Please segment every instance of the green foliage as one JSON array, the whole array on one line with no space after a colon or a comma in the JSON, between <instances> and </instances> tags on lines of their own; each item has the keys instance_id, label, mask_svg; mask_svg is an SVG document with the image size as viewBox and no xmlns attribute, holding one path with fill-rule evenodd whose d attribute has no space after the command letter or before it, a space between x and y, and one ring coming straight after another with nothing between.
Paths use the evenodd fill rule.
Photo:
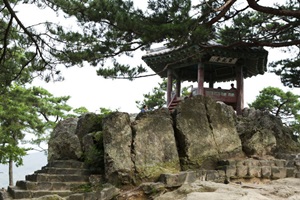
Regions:
<instances>
[{"instance_id":1,"label":"green foliage","mask_svg":"<svg viewBox=\"0 0 300 200\"><path fill-rule=\"evenodd\" d=\"M299 88L300 86L300 78L299 80L300 74L300 59L299 57L294 59L291 58L285 59L270 63L270 66L274 68L271 70L281 77L281 82L286 86L291 87L295 87Z\"/></svg>"},{"instance_id":2,"label":"green foliage","mask_svg":"<svg viewBox=\"0 0 300 200\"><path fill-rule=\"evenodd\" d=\"M92 184L84 184L74 187L71 188L71 191L75 193L84 193L91 192L93 191L93 187Z\"/></svg>"},{"instance_id":3,"label":"green foliage","mask_svg":"<svg viewBox=\"0 0 300 200\"><path fill-rule=\"evenodd\" d=\"M118 111L116 110L114 111L110 109L106 108L100 107L100 115L102 118L112 113L113 112Z\"/></svg>"},{"instance_id":4,"label":"green foliage","mask_svg":"<svg viewBox=\"0 0 300 200\"><path fill-rule=\"evenodd\" d=\"M12 160L18 165L22 164L22 158L28 150L32 149L32 147L26 148L20 144L34 145L33 144L40 146L42 142L48 141L49 132L58 121L66 117L65 112L70 111L72 108L65 103L69 98L68 96L62 97L55 97L43 88L37 87L27 88L16 85L12 85L5 93L0 96L0 125L1 123L0 132L0 163L5 164Z\"/></svg>"},{"instance_id":5,"label":"green foliage","mask_svg":"<svg viewBox=\"0 0 300 200\"><path fill-rule=\"evenodd\" d=\"M136 101L137 107L140 109L142 109L143 105L147 105L149 109L157 109L161 108L166 105L166 99L165 99L167 84L167 80L165 79L163 79L162 83L158 83L158 86L153 88L151 93L143 94L144 100L142 101Z\"/></svg>"},{"instance_id":6,"label":"green foliage","mask_svg":"<svg viewBox=\"0 0 300 200\"><path fill-rule=\"evenodd\" d=\"M0 93L14 82L18 82L20 84L29 83L36 77L40 77L47 81L51 79L61 80L60 71L56 69L57 60L53 60L54 58L51 54L51 48L53 52L56 47L55 44L47 44L51 42L45 39L43 32L38 32L34 26L25 27L23 19L19 19L15 9L21 4L27 2L22 0L23 1L1 1L0 4L1 9L0 14L1 19L0 26L1 35L0 36Z\"/></svg>"},{"instance_id":7,"label":"green foliage","mask_svg":"<svg viewBox=\"0 0 300 200\"><path fill-rule=\"evenodd\" d=\"M275 87L268 87L261 90L255 101L249 104L249 107L252 107L256 109L265 110L269 111L272 114L281 118L286 124L292 128L295 134L299 134L300 116L300 102L299 100L300 96L296 95L289 91L287 92Z\"/></svg>"},{"instance_id":8,"label":"green foliage","mask_svg":"<svg viewBox=\"0 0 300 200\"><path fill-rule=\"evenodd\" d=\"M80 108L73 109L73 112L77 115L79 116L89 112L87 108L83 107L78 107Z\"/></svg>"},{"instance_id":9,"label":"green foliage","mask_svg":"<svg viewBox=\"0 0 300 200\"><path fill-rule=\"evenodd\" d=\"M82 2L61 0L54 3L52 7L61 9L68 15L76 18L80 24L79 29L84 31L68 31L64 27L50 26L51 33L58 36L61 40L69 42L64 53L55 54L61 60L71 66L86 61L95 66L104 65L103 59L122 54L131 56L136 49L146 50L153 44L162 42L169 47L187 46L197 44L205 48L205 44L209 41L217 41L227 46L238 46L261 47L265 46L274 47L285 47L289 46L298 48L300 34L298 29L299 25L299 2L295 0L273 4L271 9L265 9L253 0L241 3L220 1L167 0L163 1L153 0L148 1L148 5L146 10L137 9L132 1L92 1ZM147 71L141 66L131 66L120 64L114 60L113 66L106 68L99 67L98 74L107 78L126 77L131 79ZM294 85L294 78L287 81L292 85L298 87L297 81ZM284 77L284 73L279 74Z\"/></svg>"},{"instance_id":10,"label":"green foliage","mask_svg":"<svg viewBox=\"0 0 300 200\"><path fill-rule=\"evenodd\" d=\"M166 106L166 101L167 83L167 79L163 79L161 83L158 83L158 86L153 88L151 93L143 94L144 100L142 101L136 101L135 103L137 104L137 108L142 109L143 105L147 105L149 109L159 109ZM189 96L191 91L190 92L189 87L183 87L181 92L181 96ZM174 83L172 84L175 84L175 80Z\"/></svg>"},{"instance_id":11,"label":"green foliage","mask_svg":"<svg viewBox=\"0 0 300 200\"><path fill-rule=\"evenodd\" d=\"M92 144L85 150L84 155L85 159L84 159L86 164L90 166L91 168L96 169L98 170L96 171L104 172L100 170L104 170L104 154L103 137L103 133L100 131L96 131L98 132L93 132L91 136L93 139L93 144ZM115 111L113 111L109 109L101 107L100 110L100 114L97 115L97 121L102 121L102 119Z\"/></svg>"},{"instance_id":12,"label":"green foliage","mask_svg":"<svg viewBox=\"0 0 300 200\"><path fill-rule=\"evenodd\" d=\"M257 97L255 101L248 105L251 107L255 107L254 108L263 110L267 110L274 115L279 117L288 119L288 118L297 116L298 112L300 109L300 104L299 100L300 96L296 95L289 91L285 92L278 88L272 87L268 87L263 89Z\"/></svg>"},{"instance_id":13,"label":"green foliage","mask_svg":"<svg viewBox=\"0 0 300 200\"><path fill-rule=\"evenodd\" d=\"M295 87L299 87L299 68L297 64L299 59L300 32L299 28L300 22L299 1L295 0L271 2L267 7L261 6L258 1L250 0L241 2L235 1L228 1L202 0L198 1L184 0L149 0L145 9L138 8L134 3L139 4L139 1L125 0L91 0L87 1L63 0L50 1L22 0L18 1L1 1L0 44L0 90L5 88L1 86L8 86L12 81L29 82L37 75L48 81L54 79L63 80L56 64L62 64L67 67L82 66L87 63L98 68L97 74L106 78L124 78L133 79L148 71L143 65L134 66L118 63L117 58L122 55L132 57L136 50L148 50L153 44L162 43L168 47L199 45L203 48L212 48L206 44L210 41L217 41L225 46L234 47L246 46L251 47L291 48L296 50L294 57L274 62L275 72L280 75L284 84ZM17 18L15 8L23 4L27 4L41 8L50 8L65 20L76 20L72 28L56 23L42 22L35 26L25 27L21 19ZM107 66L106 60L112 58L112 66Z\"/></svg>"},{"instance_id":14,"label":"green foliage","mask_svg":"<svg viewBox=\"0 0 300 200\"><path fill-rule=\"evenodd\" d=\"M268 46L272 48L276 47L282 49L282 53L288 49L287 53L289 54L287 59L281 59L270 63L271 72L274 72L281 77L281 81L285 86L294 87L300 87L299 80L299 75L300 71L299 64L299 47L298 45L300 40L299 23L300 25L299 17L300 13L296 14L295 12L299 11L299 2L292 0L290 1L277 3L272 6L273 10L270 9L269 12L260 12L256 10L248 11L247 9L242 12L233 13L228 15L228 19L232 17L231 24L227 24L221 27L218 33L218 41L224 45L233 46L237 46L241 45L246 46ZM281 12L290 12L289 14L285 15ZM294 55L291 54L291 50L295 51Z\"/></svg>"},{"instance_id":15,"label":"green foliage","mask_svg":"<svg viewBox=\"0 0 300 200\"><path fill-rule=\"evenodd\" d=\"M90 148L86 151L84 156L85 158L84 160L86 164L99 171L104 170L104 152L103 139L103 135L101 131L97 131L99 132L93 133L94 143L94 145L89 147Z\"/></svg>"}]
</instances>

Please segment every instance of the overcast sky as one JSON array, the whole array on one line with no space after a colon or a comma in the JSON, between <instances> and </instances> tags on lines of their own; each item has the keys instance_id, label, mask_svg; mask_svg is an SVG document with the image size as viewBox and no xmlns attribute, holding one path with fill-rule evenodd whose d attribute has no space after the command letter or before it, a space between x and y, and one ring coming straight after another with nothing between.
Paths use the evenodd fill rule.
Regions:
<instances>
[{"instance_id":1,"label":"overcast sky","mask_svg":"<svg viewBox=\"0 0 300 200\"><path fill-rule=\"evenodd\" d=\"M145 78L137 79L133 81L123 80L111 80L105 79L96 75L96 68L87 66L82 68L72 67L62 71L66 81L53 83L46 83L38 80L33 83L42 87L43 87L56 96L71 96L69 103L74 109L83 106L92 112L97 112L100 107L109 108L113 110L117 109L124 112L133 113L139 112L135 102L137 100L143 100L143 94L150 92L161 80L159 76L154 76ZM269 86L279 87L285 91L290 90L296 94L300 94L300 89L290 89L282 86L279 77L273 74L266 73L265 75L260 75L251 78L245 79L244 86L245 92L245 107L249 103L253 101L262 89ZM29 6L25 6L17 15L28 25L37 23L45 17L48 19L55 20L56 16L53 14L33 8ZM137 52L134 58L123 57L120 61L124 64L130 64L134 66L141 64L146 65L141 59L143 53ZM271 61L287 55L277 50L271 50L269 54L268 60ZM230 83L217 83L213 86L217 87L220 86L225 89L230 87ZM186 85L196 85L196 83L186 83ZM151 69L149 69L149 73L153 73Z\"/></svg>"}]
</instances>

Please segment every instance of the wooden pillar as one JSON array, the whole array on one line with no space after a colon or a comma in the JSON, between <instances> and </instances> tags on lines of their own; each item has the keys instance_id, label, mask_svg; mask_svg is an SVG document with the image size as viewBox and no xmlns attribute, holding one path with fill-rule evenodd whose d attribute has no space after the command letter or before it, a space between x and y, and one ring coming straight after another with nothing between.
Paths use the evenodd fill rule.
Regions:
<instances>
[{"instance_id":1,"label":"wooden pillar","mask_svg":"<svg viewBox=\"0 0 300 200\"><path fill-rule=\"evenodd\" d=\"M181 87L181 81L178 77L176 80L176 96L178 97L182 96L180 95Z\"/></svg>"},{"instance_id":2,"label":"wooden pillar","mask_svg":"<svg viewBox=\"0 0 300 200\"><path fill-rule=\"evenodd\" d=\"M209 82L209 88L213 88L214 83L213 82Z\"/></svg>"},{"instance_id":3,"label":"wooden pillar","mask_svg":"<svg viewBox=\"0 0 300 200\"><path fill-rule=\"evenodd\" d=\"M244 108L244 81L243 72L243 68L241 65L240 67L236 67L236 76L237 92L237 100L236 111L238 115L241 115Z\"/></svg>"},{"instance_id":4,"label":"wooden pillar","mask_svg":"<svg viewBox=\"0 0 300 200\"><path fill-rule=\"evenodd\" d=\"M200 95L204 95L204 68L203 63L200 62L198 65L198 76L197 74L198 87L197 94Z\"/></svg>"},{"instance_id":5,"label":"wooden pillar","mask_svg":"<svg viewBox=\"0 0 300 200\"><path fill-rule=\"evenodd\" d=\"M167 107L171 101L172 85L172 80L173 82L172 78L173 80L172 73L172 69L168 69L167 74Z\"/></svg>"},{"instance_id":6,"label":"wooden pillar","mask_svg":"<svg viewBox=\"0 0 300 200\"><path fill-rule=\"evenodd\" d=\"M214 83L214 79L213 74L214 73L210 72L210 77L209 84L209 88L213 88Z\"/></svg>"}]
</instances>

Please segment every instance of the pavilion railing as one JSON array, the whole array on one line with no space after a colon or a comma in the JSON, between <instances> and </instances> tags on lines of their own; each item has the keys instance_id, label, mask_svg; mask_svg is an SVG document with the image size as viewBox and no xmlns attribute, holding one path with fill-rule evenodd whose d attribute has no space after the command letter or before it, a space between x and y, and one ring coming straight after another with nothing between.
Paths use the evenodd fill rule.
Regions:
<instances>
[{"instance_id":1,"label":"pavilion railing","mask_svg":"<svg viewBox=\"0 0 300 200\"><path fill-rule=\"evenodd\" d=\"M204 96L208 96L217 101L221 101L227 104L233 105L236 104L237 100L237 90L229 89L231 90L226 89L210 88L204 88ZM191 95L192 96L198 95L197 94L197 88L193 88Z\"/></svg>"},{"instance_id":2,"label":"pavilion railing","mask_svg":"<svg viewBox=\"0 0 300 200\"><path fill-rule=\"evenodd\" d=\"M217 101L221 101L225 103L236 103L237 101L237 91L235 90L218 89L210 88L204 88L204 95L207 96L208 96L216 100Z\"/></svg>"}]
</instances>

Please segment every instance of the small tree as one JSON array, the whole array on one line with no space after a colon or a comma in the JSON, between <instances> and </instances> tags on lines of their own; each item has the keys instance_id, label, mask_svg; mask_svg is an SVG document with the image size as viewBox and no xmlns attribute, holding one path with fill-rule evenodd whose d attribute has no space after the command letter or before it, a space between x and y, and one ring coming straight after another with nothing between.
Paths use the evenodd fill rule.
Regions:
<instances>
[{"instance_id":1,"label":"small tree","mask_svg":"<svg viewBox=\"0 0 300 200\"><path fill-rule=\"evenodd\" d=\"M72 108L65 103L70 98L69 96L59 97L55 97L43 88L38 87L26 88L15 84L8 88L4 94L0 96L0 164L9 164L9 185L13 185L13 164L14 162L17 166L22 165L22 158L28 150L34 149L30 147L26 147L20 144L34 144L39 146L43 141L47 141L49 136L49 129L53 128L56 122L65 117L65 112L70 111Z\"/></svg>"},{"instance_id":2,"label":"small tree","mask_svg":"<svg viewBox=\"0 0 300 200\"><path fill-rule=\"evenodd\" d=\"M143 106L143 105L147 105L149 109L156 109L161 108L166 105L166 100L165 95L166 93L167 83L166 79L162 79L164 80L160 83L158 83L158 86L153 88L151 94L149 91L147 94L143 94L144 100L142 101L136 101L137 106L140 110Z\"/></svg>"},{"instance_id":3,"label":"small tree","mask_svg":"<svg viewBox=\"0 0 300 200\"><path fill-rule=\"evenodd\" d=\"M300 106L299 95L296 95L289 91L287 92L275 87L268 87L260 91L259 94L255 100L255 101L249 104L249 107L252 107L256 109L265 110L269 111L272 114L276 116L281 118L285 124L286 123L290 128L292 128L295 134L299 134L300 114L299 116Z\"/></svg>"},{"instance_id":4,"label":"small tree","mask_svg":"<svg viewBox=\"0 0 300 200\"><path fill-rule=\"evenodd\" d=\"M144 100L142 101L136 101L137 106L140 110L143 106L143 105L147 105L149 109L158 109L164 107L166 104L166 99L167 83L167 79L162 79L164 80L160 83L158 83L158 86L153 88L152 91L152 93L143 94L144 98ZM189 87L183 87L181 92L182 96L188 96L190 92L188 88ZM175 83L176 82L172 83L175 84Z\"/></svg>"}]
</instances>

